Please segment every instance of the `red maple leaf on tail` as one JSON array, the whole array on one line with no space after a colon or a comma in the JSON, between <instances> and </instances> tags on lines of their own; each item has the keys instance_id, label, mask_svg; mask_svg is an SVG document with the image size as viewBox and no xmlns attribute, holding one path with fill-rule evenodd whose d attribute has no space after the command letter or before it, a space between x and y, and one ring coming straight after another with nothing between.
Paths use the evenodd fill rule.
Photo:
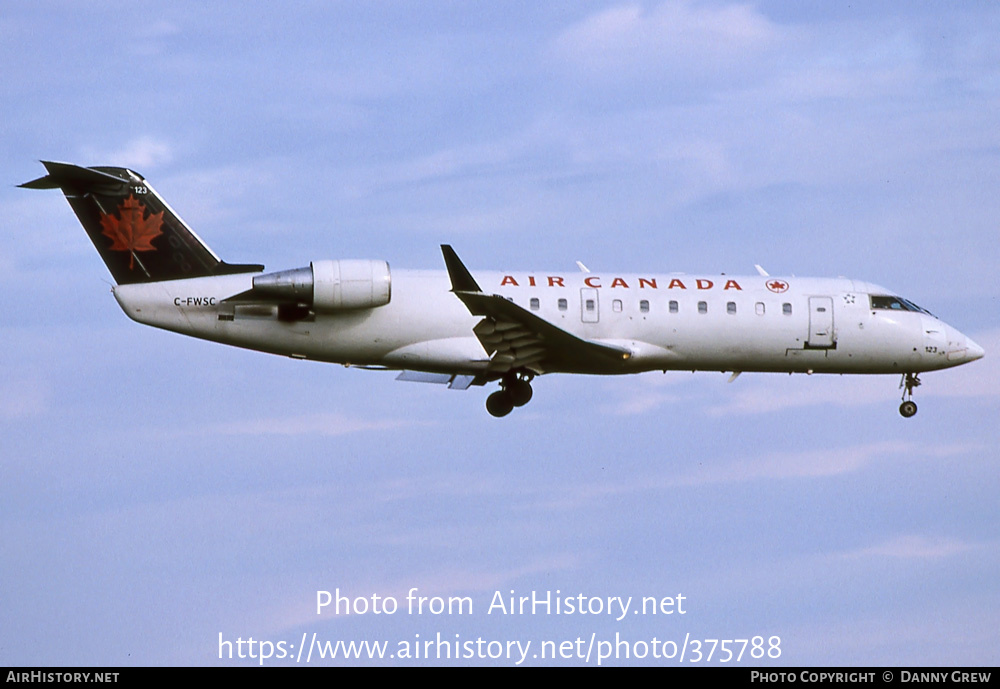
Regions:
<instances>
[{"instance_id":1,"label":"red maple leaf on tail","mask_svg":"<svg viewBox=\"0 0 1000 689\"><path fill-rule=\"evenodd\" d=\"M151 243L154 238L162 234L163 212L155 214L151 213L145 218L146 207L131 195L118 206L118 216L111 214L101 214L102 233L113 241L110 249L117 251L155 251L156 249ZM134 268L134 252L130 256L130 271Z\"/></svg>"}]
</instances>

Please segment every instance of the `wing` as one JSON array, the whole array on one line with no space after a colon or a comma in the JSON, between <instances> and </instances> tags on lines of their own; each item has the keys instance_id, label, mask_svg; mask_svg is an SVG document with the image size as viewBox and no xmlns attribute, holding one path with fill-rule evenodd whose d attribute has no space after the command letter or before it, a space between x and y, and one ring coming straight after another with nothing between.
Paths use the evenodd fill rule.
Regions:
<instances>
[{"instance_id":1,"label":"wing","mask_svg":"<svg viewBox=\"0 0 1000 689\"><path fill-rule=\"evenodd\" d=\"M512 370L525 369L537 374L553 372L607 373L622 370L632 353L626 349L582 339L517 305L502 296L485 294L450 245L442 245L442 251L452 285L452 291L467 307L472 314L484 317L472 330L490 356L487 373L498 377Z\"/></svg>"}]
</instances>

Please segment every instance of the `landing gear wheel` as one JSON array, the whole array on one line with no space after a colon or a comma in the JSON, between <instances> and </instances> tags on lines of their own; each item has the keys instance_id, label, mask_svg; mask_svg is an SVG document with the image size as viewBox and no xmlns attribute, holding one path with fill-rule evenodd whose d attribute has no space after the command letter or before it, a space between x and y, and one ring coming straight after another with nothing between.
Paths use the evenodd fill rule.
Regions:
<instances>
[{"instance_id":1,"label":"landing gear wheel","mask_svg":"<svg viewBox=\"0 0 1000 689\"><path fill-rule=\"evenodd\" d=\"M486 407L489 413L495 417L502 417L508 415L514 407L514 403L510 395L504 390L500 390L493 393L487 398Z\"/></svg>"},{"instance_id":2,"label":"landing gear wheel","mask_svg":"<svg viewBox=\"0 0 1000 689\"><path fill-rule=\"evenodd\" d=\"M915 415L917 411L917 405L911 399L914 388L921 386L921 381L916 373L908 373L903 375L900 387L904 388L903 401L899 408L900 414L905 418L909 418Z\"/></svg>"},{"instance_id":3,"label":"landing gear wheel","mask_svg":"<svg viewBox=\"0 0 1000 689\"><path fill-rule=\"evenodd\" d=\"M523 406L529 402L534 394L531 386L526 380L517 380L507 386L506 391L515 407L519 407Z\"/></svg>"}]
</instances>

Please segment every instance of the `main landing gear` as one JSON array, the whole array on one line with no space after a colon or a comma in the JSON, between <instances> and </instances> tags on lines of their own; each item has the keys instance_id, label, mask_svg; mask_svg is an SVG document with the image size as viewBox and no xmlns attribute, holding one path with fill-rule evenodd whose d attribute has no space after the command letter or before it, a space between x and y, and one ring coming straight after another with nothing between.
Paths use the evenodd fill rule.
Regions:
<instances>
[{"instance_id":1,"label":"main landing gear","mask_svg":"<svg viewBox=\"0 0 1000 689\"><path fill-rule=\"evenodd\" d=\"M905 388L903 395L903 401L899 408L900 414L905 418L909 418L913 416L917 413L917 404L910 399L914 388L918 387L921 383L916 373L908 373L903 375L900 385L901 389Z\"/></svg>"},{"instance_id":2,"label":"main landing gear","mask_svg":"<svg viewBox=\"0 0 1000 689\"><path fill-rule=\"evenodd\" d=\"M522 373L508 372L501 380L501 389L491 394L486 401L486 407L489 413L495 417L503 417L510 413L514 407L519 407L525 405L531 400L533 393L530 383L534 375L528 373Z\"/></svg>"}]
</instances>

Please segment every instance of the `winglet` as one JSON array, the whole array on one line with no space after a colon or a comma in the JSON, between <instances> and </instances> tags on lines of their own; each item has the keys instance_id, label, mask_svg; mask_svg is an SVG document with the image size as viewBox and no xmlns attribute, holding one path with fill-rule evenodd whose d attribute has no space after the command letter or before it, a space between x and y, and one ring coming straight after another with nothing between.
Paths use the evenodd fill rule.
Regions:
<instances>
[{"instance_id":1,"label":"winglet","mask_svg":"<svg viewBox=\"0 0 1000 689\"><path fill-rule=\"evenodd\" d=\"M462 262L450 245L444 244L441 248L446 266L452 285L452 292L480 292L482 291L471 274Z\"/></svg>"}]
</instances>

